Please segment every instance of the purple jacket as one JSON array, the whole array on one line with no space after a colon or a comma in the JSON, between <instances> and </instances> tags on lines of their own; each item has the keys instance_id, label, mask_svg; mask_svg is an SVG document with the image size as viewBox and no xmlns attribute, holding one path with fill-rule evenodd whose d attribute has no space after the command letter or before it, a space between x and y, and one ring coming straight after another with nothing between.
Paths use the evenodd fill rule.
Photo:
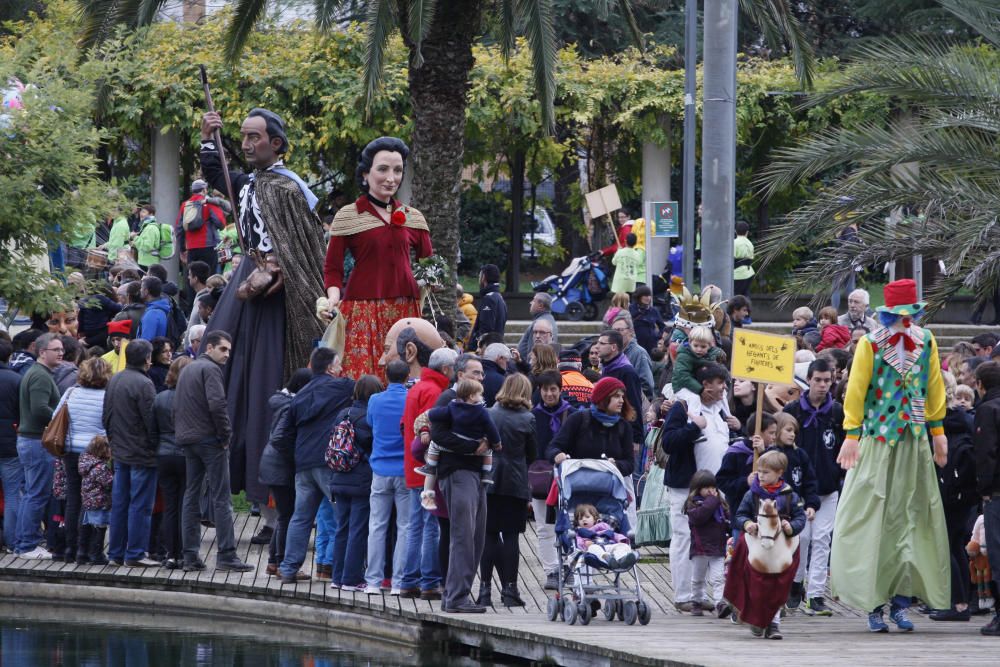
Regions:
<instances>
[{"instance_id":1,"label":"purple jacket","mask_svg":"<svg viewBox=\"0 0 1000 667\"><path fill-rule=\"evenodd\" d=\"M717 557L724 557L729 530L729 514L718 496L695 496L686 506L691 536L690 557L700 556Z\"/></svg>"},{"instance_id":2,"label":"purple jacket","mask_svg":"<svg viewBox=\"0 0 1000 667\"><path fill-rule=\"evenodd\" d=\"M78 470L82 479L81 486L82 510L107 510L111 508L112 500L112 485L114 475L111 462L102 460L88 453L82 453L79 459Z\"/></svg>"}]
</instances>

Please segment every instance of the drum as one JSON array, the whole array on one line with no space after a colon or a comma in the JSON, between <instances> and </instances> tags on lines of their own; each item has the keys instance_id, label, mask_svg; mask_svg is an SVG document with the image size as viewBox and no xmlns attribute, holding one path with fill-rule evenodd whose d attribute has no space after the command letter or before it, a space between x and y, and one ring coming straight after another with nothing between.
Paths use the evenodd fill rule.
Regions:
<instances>
[{"instance_id":1,"label":"drum","mask_svg":"<svg viewBox=\"0 0 1000 667\"><path fill-rule=\"evenodd\" d=\"M106 251L98 249L88 249L86 253L86 268L96 271L102 271L108 266L108 255Z\"/></svg>"}]
</instances>

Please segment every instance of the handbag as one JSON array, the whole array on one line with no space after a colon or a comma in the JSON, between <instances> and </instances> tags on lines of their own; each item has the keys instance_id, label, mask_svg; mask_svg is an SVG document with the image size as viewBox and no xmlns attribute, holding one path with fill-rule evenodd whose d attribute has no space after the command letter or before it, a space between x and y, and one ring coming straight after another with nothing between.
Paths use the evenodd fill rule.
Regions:
<instances>
[{"instance_id":1,"label":"handbag","mask_svg":"<svg viewBox=\"0 0 1000 667\"><path fill-rule=\"evenodd\" d=\"M531 497L535 499L544 499L548 496L554 477L553 468L553 464L545 459L537 459L528 466L528 479L531 492Z\"/></svg>"},{"instance_id":2,"label":"handbag","mask_svg":"<svg viewBox=\"0 0 1000 667\"><path fill-rule=\"evenodd\" d=\"M283 285L283 278L276 254L270 253L262 256L259 252L251 252L251 256L257 266L247 278L242 281L238 287L237 296L241 301L253 300L263 296L269 296L277 292Z\"/></svg>"},{"instance_id":3,"label":"handbag","mask_svg":"<svg viewBox=\"0 0 1000 667\"><path fill-rule=\"evenodd\" d=\"M45 428L42 435L42 446L53 456L62 458L65 454L66 440L68 436L70 421L68 403L73 390L71 389L67 396L66 400L55 413L49 423Z\"/></svg>"}]
</instances>

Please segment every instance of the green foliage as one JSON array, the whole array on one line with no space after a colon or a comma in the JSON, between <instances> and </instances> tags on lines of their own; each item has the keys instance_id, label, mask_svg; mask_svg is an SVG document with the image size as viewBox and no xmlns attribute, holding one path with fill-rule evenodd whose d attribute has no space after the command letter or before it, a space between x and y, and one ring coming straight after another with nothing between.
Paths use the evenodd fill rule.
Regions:
<instances>
[{"instance_id":1,"label":"green foliage","mask_svg":"<svg viewBox=\"0 0 1000 667\"><path fill-rule=\"evenodd\" d=\"M4 155L4 167L0 174L0 292L9 302L29 312L46 312L69 299L64 287L47 272L46 244L56 244L81 233L84 224L93 222L94 216L110 214L120 203L100 180L94 151L103 137L90 120L94 102L93 80L101 73L101 63L78 65L75 38L66 20L68 9L65 4L54 3L49 6L50 13L63 21L38 21L14 26L14 36L0 40L0 82L15 76L30 86L24 93L24 109L9 112L0 128L0 155ZM62 48L41 49L40 46L62 43Z\"/></svg>"},{"instance_id":2,"label":"green foliage","mask_svg":"<svg viewBox=\"0 0 1000 667\"><path fill-rule=\"evenodd\" d=\"M462 232L460 246L461 257L458 269L461 274L477 274L481 266L487 263L493 263L503 267L509 246L509 240L505 225L509 217L509 201L500 193L484 193L478 188L468 188L462 192L460 222Z\"/></svg>"}]
</instances>

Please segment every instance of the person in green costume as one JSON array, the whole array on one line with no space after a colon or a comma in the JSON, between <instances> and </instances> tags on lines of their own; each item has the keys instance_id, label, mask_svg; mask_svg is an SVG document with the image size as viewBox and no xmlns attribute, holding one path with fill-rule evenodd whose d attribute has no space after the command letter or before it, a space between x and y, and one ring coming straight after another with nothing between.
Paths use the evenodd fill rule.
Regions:
<instances>
[{"instance_id":1,"label":"person in green costume","mask_svg":"<svg viewBox=\"0 0 1000 667\"><path fill-rule=\"evenodd\" d=\"M140 229L133 243L137 251L137 262L144 271L152 264L159 262L159 252L161 244L161 233L160 226L155 217L155 208L151 203L139 208Z\"/></svg>"},{"instance_id":2,"label":"person in green costume","mask_svg":"<svg viewBox=\"0 0 1000 667\"><path fill-rule=\"evenodd\" d=\"M846 436L837 462L848 472L835 518L831 559L831 590L844 602L868 612L868 631L882 633L889 631L883 617L884 602L891 597L890 620L903 632L915 629L906 612L914 595L933 608L947 608L950 604L950 562L944 514L934 463L943 467L947 458L947 442L942 425L947 405L937 344L930 331L914 324L926 305L918 301L914 280L893 281L884 288L885 306L878 309L881 326L858 341L844 402Z\"/></svg>"}]
</instances>

